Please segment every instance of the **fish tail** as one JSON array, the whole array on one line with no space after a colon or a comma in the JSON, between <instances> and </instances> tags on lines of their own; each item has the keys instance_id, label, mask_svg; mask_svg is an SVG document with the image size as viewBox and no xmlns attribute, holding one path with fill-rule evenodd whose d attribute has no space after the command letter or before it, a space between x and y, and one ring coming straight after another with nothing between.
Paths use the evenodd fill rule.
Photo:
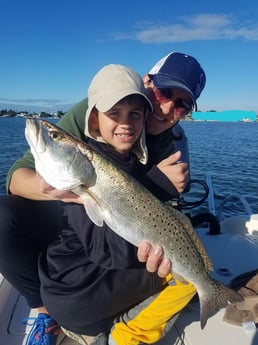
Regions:
<instances>
[{"instance_id":1,"label":"fish tail","mask_svg":"<svg viewBox=\"0 0 258 345\"><path fill-rule=\"evenodd\" d=\"M201 328L202 330L205 326L209 317L216 312L221 309L226 307L230 303L234 303L242 301L243 297L237 292L229 288L217 281L213 280L212 289L210 289L209 293L203 296L199 296L200 300L200 316Z\"/></svg>"}]
</instances>

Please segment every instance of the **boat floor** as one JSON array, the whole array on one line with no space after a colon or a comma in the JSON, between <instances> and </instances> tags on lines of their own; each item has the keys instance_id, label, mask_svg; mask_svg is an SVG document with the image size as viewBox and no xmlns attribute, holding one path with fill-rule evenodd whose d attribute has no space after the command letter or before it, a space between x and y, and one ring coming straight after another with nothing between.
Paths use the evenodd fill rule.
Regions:
<instances>
[{"instance_id":1,"label":"boat floor","mask_svg":"<svg viewBox=\"0 0 258 345\"><path fill-rule=\"evenodd\" d=\"M199 302L197 301L188 305L184 312L180 315L171 331L160 341L156 344L163 345L194 345L207 344L212 345L225 344L258 345L258 332L247 334L242 327L234 326L223 322L224 309L220 311L209 319L204 331L200 329ZM10 294L2 312L2 316L0 322L0 344L7 345L25 345L26 339L26 335L30 331L30 326L23 325L22 320L27 318L36 316L35 311L29 309L24 298L22 297L5 281L5 284L9 285L10 290ZM78 345L78 343L61 333L59 337L57 345Z\"/></svg>"},{"instance_id":2,"label":"boat floor","mask_svg":"<svg viewBox=\"0 0 258 345\"><path fill-rule=\"evenodd\" d=\"M189 304L185 310L181 313L172 329L157 345L198 345L202 344L217 345L221 344L225 345L229 344L258 345L258 331L249 334L245 332L244 328L228 324L222 321L225 310L221 310L209 319L207 324L203 331L200 328L199 313L199 301ZM1 290L5 289L9 295L1 310L0 329L0 345L25 345L26 341L26 336L29 332L31 327L23 324L21 321L27 318L36 316L36 311L29 309L24 298L4 280L1 286ZM58 339L57 345L77 345L80 344L61 333Z\"/></svg>"},{"instance_id":3,"label":"boat floor","mask_svg":"<svg viewBox=\"0 0 258 345\"><path fill-rule=\"evenodd\" d=\"M25 345L26 341L26 335L30 332L31 326L23 324L23 320L32 317L32 318L37 316L37 311L29 308L24 297L23 297L0 275L0 293L1 291L0 300L0 345ZM66 336L61 332L58 338L57 345L78 345L79 343ZM173 344L170 337L167 337L158 343L160 345L169 345ZM176 339L177 337L176 331L174 328L170 333L172 338Z\"/></svg>"},{"instance_id":4,"label":"boat floor","mask_svg":"<svg viewBox=\"0 0 258 345\"><path fill-rule=\"evenodd\" d=\"M36 317L37 311L29 308L25 299L0 275L0 289L1 293L0 304L0 345L25 345L26 341L26 336L29 332L32 327L22 323L24 319L32 317ZM67 337L63 333L59 335L58 345L77 345L78 343Z\"/></svg>"}]
</instances>

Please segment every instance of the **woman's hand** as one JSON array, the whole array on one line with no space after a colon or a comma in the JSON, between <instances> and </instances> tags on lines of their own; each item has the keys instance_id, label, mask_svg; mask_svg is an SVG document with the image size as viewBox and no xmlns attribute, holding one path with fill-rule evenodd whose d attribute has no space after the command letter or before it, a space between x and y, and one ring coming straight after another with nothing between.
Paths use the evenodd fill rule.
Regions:
<instances>
[{"instance_id":1,"label":"woman's hand","mask_svg":"<svg viewBox=\"0 0 258 345\"><path fill-rule=\"evenodd\" d=\"M38 174L39 182L39 188L41 193L46 194L52 199L56 199L61 200L64 202L71 202L83 204L83 202L79 195L76 194L71 191L67 190L67 191L55 189L54 187L50 185Z\"/></svg>"},{"instance_id":2,"label":"woman's hand","mask_svg":"<svg viewBox=\"0 0 258 345\"><path fill-rule=\"evenodd\" d=\"M181 151L177 151L177 152L171 155L167 158L161 161L157 166L161 171L173 184L179 193L183 192L185 188L189 178L189 168L187 163L179 163L181 155Z\"/></svg>"}]
</instances>

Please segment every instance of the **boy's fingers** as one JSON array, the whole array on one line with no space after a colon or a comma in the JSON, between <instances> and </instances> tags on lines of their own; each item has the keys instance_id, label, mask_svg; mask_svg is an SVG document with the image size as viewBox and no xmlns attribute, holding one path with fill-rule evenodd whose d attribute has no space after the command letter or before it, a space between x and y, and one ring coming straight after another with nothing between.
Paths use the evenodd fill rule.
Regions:
<instances>
[{"instance_id":1,"label":"boy's fingers","mask_svg":"<svg viewBox=\"0 0 258 345\"><path fill-rule=\"evenodd\" d=\"M171 261L167 258L163 258L163 251L162 247L158 246L151 247L153 246L150 243L146 242L142 242L139 246L137 254L139 262L146 262L146 268L148 272L157 272L158 276L162 278L166 277L171 271L171 267L172 267Z\"/></svg>"},{"instance_id":2,"label":"boy's fingers","mask_svg":"<svg viewBox=\"0 0 258 345\"><path fill-rule=\"evenodd\" d=\"M166 258L164 258L161 262L161 264L160 264L157 272L159 277L164 278L170 273L171 273L172 264L171 263L170 259Z\"/></svg>"},{"instance_id":3,"label":"boy's fingers","mask_svg":"<svg viewBox=\"0 0 258 345\"><path fill-rule=\"evenodd\" d=\"M153 247L150 253L146 263L146 267L147 271L151 272L155 272L158 270L161 260L163 257L163 251L161 247L160 246L157 246Z\"/></svg>"}]
</instances>

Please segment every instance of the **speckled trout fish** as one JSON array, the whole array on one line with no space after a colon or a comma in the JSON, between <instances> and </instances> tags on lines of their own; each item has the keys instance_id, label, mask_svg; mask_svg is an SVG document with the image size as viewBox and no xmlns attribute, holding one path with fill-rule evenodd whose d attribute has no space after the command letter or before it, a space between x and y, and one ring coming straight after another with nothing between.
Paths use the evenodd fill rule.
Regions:
<instances>
[{"instance_id":1,"label":"speckled trout fish","mask_svg":"<svg viewBox=\"0 0 258 345\"><path fill-rule=\"evenodd\" d=\"M71 190L83 199L87 214L96 225L102 226L104 222L119 235L137 247L142 240L146 240L155 245L163 246L165 256L169 257L172 262L174 277L184 282L190 281L197 289L200 302L200 314L201 328L205 327L208 317L219 309L227 306L229 302L234 303L243 299L240 295L209 276L212 269L212 265L205 250L197 236L188 218L180 212L161 202L140 184L87 145L54 125L43 120L27 119L25 133L26 137L35 160L35 168L47 182L54 187L61 190Z\"/></svg>"}]
</instances>

